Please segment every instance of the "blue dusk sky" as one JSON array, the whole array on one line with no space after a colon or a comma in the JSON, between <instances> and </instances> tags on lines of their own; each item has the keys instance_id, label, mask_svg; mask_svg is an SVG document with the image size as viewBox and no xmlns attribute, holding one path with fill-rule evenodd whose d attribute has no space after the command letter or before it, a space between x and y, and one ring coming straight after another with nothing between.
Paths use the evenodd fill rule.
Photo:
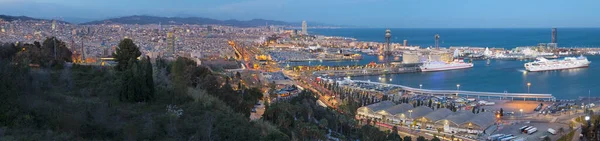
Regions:
<instances>
[{"instance_id":1,"label":"blue dusk sky","mask_svg":"<svg viewBox=\"0 0 600 141\"><path fill-rule=\"evenodd\" d=\"M556 27L600 27L600 0L0 0L0 14L13 15L21 15L42 18L52 18L61 17L68 21L83 21L133 15L141 15L189 17L204 17L224 20L229 19L247 20L256 18L294 22L305 21L341 25L352 25L362 27L419 28L522 28L537 27L541 28Z\"/></svg>"}]
</instances>

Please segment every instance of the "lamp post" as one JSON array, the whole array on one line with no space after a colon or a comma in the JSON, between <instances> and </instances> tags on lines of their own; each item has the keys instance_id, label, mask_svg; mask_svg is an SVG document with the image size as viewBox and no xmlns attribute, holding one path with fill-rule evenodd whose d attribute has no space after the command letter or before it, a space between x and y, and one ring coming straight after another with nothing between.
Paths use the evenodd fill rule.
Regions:
<instances>
[{"instance_id":1,"label":"lamp post","mask_svg":"<svg viewBox=\"0 0 600 141\"><path fill-rule=\"evenodd\" d=\"M456 97L458 98L459 93L460 89L460 84L458 84L456 85L457 89Z\"/></svg>"},{"instance_id":2,"label":"lamp post","mask_svg":"<svg viewBox=\"0 0 600 141\"><path fill-rule=\"evenodd\" d=\"M590 117L591 116L587 115L586 114L585 119L588 125L589 128L590 125L590 120L589 122L590 118Z\"/></svg>"},{"instance_id":3,"label":"lamp post","mask_svg":"<svg viewBox=\"0 0 600 141\"><path fill-rule=\"evenodd\" d=\"M419 84L419 88L421 92L422 95L423 93L422 88L422 84Z\"/></svg>"},{"instance_id":4,"label":"lamp post","mask_svg":"<svg viewBox=\"0 0 600 141\"><path fill-rule=\"evenodd\" d=\"M409 119L410 117L412 121L412 114L413 110L408 110L409 114ZM414 121L413 120L413 122L414 122Z\"/></svg>"},{"instance_id":5,"label":"lamp post","mask_svg":"<svg viewBox=\"0 0 600 141\"><path fill-rule=\"evenodd\" d=\"M530 93L530 89L531 83L529 82L527 83L528 89L528 93Z\"/></svg>"},{"instance_id":6,"label":"lamp post","mask_svg":"<svg viewBox=\"0 0 600 141\"><path fill-rule=\"evenodd\" d=\"M520 117L523 118L523 109L518 110L520 111Z\"/></svg>"}]
</instances>

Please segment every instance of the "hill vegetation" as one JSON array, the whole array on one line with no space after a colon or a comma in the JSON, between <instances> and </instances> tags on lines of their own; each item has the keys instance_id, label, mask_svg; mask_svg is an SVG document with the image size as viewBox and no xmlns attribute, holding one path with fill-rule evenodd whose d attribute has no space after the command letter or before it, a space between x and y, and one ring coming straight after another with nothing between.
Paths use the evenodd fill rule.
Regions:
<instances>
[{"instance_id":1,"label":"hill vegetation","mask_svg":"<svg viewBox=\"0 0 600 141\"><path fill-rule=\"evenodd\" d=\"M70 53L67 49L63 54L54 56L54 47L62 48L63 42L54 38L47 38L44 43L24 44L1 44L0 49L0 128L0 139L5 140L241 140L245 141L264 140L282 141L293 140L326 140L330 139L375 141L384 140L404 140L397 134L383 132L371 125L370 121L363 125L349 115L316 105L317 96L309 92L304 92L288 101L265 105L266 110L262 120L249 121L251 109L263 97L260 88L248 88L239 84L229 84L240 77L230 77L215 73L189 59L181 58L171 61L159 58L153 61L139 54L136 45L129 39L122 40L115 54L119 65L111 67L70 64L68 59L60 56Z\"/></svg>"}]
</instances>

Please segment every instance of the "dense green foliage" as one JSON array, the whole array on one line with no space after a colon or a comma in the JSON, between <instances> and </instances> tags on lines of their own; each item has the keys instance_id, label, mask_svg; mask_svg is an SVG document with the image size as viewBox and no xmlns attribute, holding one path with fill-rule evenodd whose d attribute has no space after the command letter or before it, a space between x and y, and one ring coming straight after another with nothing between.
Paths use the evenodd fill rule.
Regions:
<instances>
[{"instance_id":1,"label":"dense green foliage","mask_svg":"<svg viewBox=\"0 0 600 141\"><path fill-rule=\"evenodd\" d=\"M153 73L152 65L149 57L143 57L141 61L138 61L137 57L141 54L137 47L131 39L123 39L119 45L115 58L118 63L116 68L120 73L120 79L121 85L119 95L119 100L123 101L136 102L146 102L154 100L154 96L155 90L154 86ZM187 90L184 86L183 90Z\"/></svg>"},{"instance_id":2,"label":"dense green foliage","mask_svg":"<svg viewBox=\"0 0 600 141\"><path fill-rule=\"evenodd\" d=\"M34 44L27 44L11 45L5 46L8 47L1 50L9 50L7 51L3 51L3 55L10 56L14 56L13 61L21 63L33 64L37 64L43 67L53 67L57 66L61 67L65 62L72 62L72 52L66 47L66 43L55 38L54 36L50 38L46 38L42 44L38 42L34 42ZM14 52L16 48L18 52ZM10 53L17 53L13 55Z\"/></svg>"},{"instance_id":3,"label":"dense green foliage","mask_svg":"<svg viewBox=\"0 0 600 141\"><path fill-rule=\"evenodd\" d=\"M594 115L590 116L590 121L580 120L582 121L581 132L586 139L589 140L600 140L600 116L598 115ZM585 119L582 117L578 118L581 119Z\"/></svg>"},{"instance_id":4,"label":"dense green foliage","mask_svg":"<svg viewBox=\"0 0 600 141\"><path fill-rule=\"evenodd\" d=\"M186 94L173 95L175 89L172 78L179 78L166 68L175 68L171 62L164 60L160 66L152 66L148 60L143 59L137 63L129 63L131 68L120 71L116 71L112 68L76 65L62 69L32 69L25 63L11 63L3 59L0 63L0 121L0 132L3 140L268 140L288 140L287 136L270 123L261 121L250 122L248 118L252 104L257 102L261 95L258 89L249 89L241 91L233 91L230 86L223 86L219 81L222 76L206 71L204 67L192 65L185 65L183 72L192 72L195 78L185 77L184 90ZM137 83L135 87L142 87L146 85L154 86L155 95L152 102L121 102L119 94L123 86L124 74L133 75L128 78L138 79L152 77L143 81L130 81ZM14 52L14 57L23 52ZM210 89L219 93L208 93ZM188 82L192 80L199 80L194 83ZM190 87L193 83L198 87ZM231 99L236 101L227 101Z\"/></svg>"},{"instance_id":5,"label":"dense green foliage","mask_svg":"<svg viewBox=\"0 0 600 141\"><path fill-rule=\"evenodd\" d=\"M566 134L558 139L556 140L559 141L570 141L572 140L574 135L575 135L575 130L572 131L567 134Z\"/></svg>"},{"instance_id":6,"label":"dense green foliage","mask_svg":"<svg viewBox=\"0 0 600 141\"><path fill-rule=\"evenodd\" d=\"M49 59L48 51L30 51L29 47L35 49L39 45L28 45L25 50L19 50L17 46L7 45L8 49L3 46L0 52L9 56L0 60L0 134L3 140L241 140L245 141L264 140L282 141L293 140L325 140L332 139L374 141L383 140L403 140L396 134L391 134L368 124L363 126L347 113L343 114L335 110L321 107L316 104L317 97L309 92L304 92L288 101L284 101L265 106L266 110L262 120L252 121L248 118L253 107L263 96L261 88L248 88L238 83L230 85L231 80L240 78L240 74L235 74L233 78L214 73L204 66L197 66L195 62L184 57L170 62L158 57L153 65L147 57L137 60L135 48L129 53L122 49L121 54L130 54L124 67L120 69L109 67L82 65L74 65L56 69L40 68L31 68L28 64L38 56L40 60ZM347 110L351 111L348 105Z\"/></svg>"},{"instance_id":7,"label":"dense green foliage","mask_svg":"<svg viewBox=\"0 0 600 141\"><path fill-rule=\"evenodd\" d=\"M3 60L12 59L12 58L19 50L19 49L15 44L3 43L5 44L0 44L0 60Z\"/></svg>"},{"instance_id":8,"label":"dense green foliage","mask_svg":"<svg viewBox=\"0 0 600 141\"><path fill-rule=\"evenodd\" d=\"M133 40L129 39L124 39L118 44L118 48L117 48L115 53L113 53L113 57L114 57L116 62L118 62L117 66L115 68L120 71L126 70L127 69L131 67L128 65L132 65L134 64L130 64L131 60L137 60L138 57L140 57L141 53L139 50L138 46L133 43Z\"/></svg>"}]
</instances>

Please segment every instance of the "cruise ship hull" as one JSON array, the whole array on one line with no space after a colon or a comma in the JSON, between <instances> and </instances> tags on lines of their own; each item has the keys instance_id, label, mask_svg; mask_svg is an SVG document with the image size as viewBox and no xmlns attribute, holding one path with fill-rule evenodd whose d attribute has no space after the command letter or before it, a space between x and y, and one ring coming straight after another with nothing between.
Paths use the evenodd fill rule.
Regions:
<instances>
[{"instance_id":1,"label":"cruise ship hull","mask_svg":"<svg viewBox=\"0 0 600 141\"><path fill-rule=\"evenodd\" d=\"M559 70L578 68L582 68L587 67L589 66L591 62L587 60L588 59L582 56L577 58L573 57L565 57L565 59L561 60L548 60L544 58L538 58L539 61L531 62L524 65L527 71L534 72L544 71Z\"/></svg>"},{"instance_id":2,"label":"cruise ship hull","mask_svg":"<svg viewBox=\"0 0 600 141\"><path fill-rule=\"evenodd\" d=\"M536 68L526 67L526 70L532 72L548 71L557 70L573 69L578 68L585 68L589 67L589 63L585 64L582 64L569 66L555 67L538 67Z\"/></svg>"},{"instance_id":3,"label":"cruise ship hull","mask_svg":"<svg viewBox=\"0 0 600 141\"><path fill-rule=\"evenodd\" d=\"M463 69L471 68L474 66L471 64L467 64L463 65L450 66L444 67L429 67L431 68L425 67L421 67L421 71L423 72L427 72L442 71L450 70Z\"/></svg>"}]
</instances>

